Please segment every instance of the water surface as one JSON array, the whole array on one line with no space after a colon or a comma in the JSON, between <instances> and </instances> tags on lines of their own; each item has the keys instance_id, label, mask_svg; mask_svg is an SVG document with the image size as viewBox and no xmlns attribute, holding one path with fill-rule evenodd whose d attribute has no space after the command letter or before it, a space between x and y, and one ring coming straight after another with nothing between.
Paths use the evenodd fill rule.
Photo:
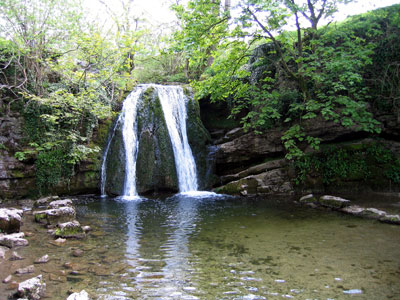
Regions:
<instances>
[{"instance_id":1,"label":"water surface","mask_svg":"<svg viewBox=\"0 0 400 300\"><path fill-rule=\"evenodd\" d=\"M298 206L288 199L275 197L259 199L228 198L203 196L195 198L185 195L179 195L164 199L145 199L138 201L121 201L110 199L95 200L78 206L78 220L85 225L90 224L94 231L83 241L70 240L62 247L50 245L51 239L39 225L33 224L35 234L30 238L31 246L20 250L27 260L36 258L48 252L52 260L44 265L36 265L36 273L43 274L47 282L50 299L65 299L67 291L85 289L96 299L284 299L400 299L400 227L326 211L320 211ZM76 247L85 251L83 257L75 257L70 254Z\"/></svg>"}]
</instances>

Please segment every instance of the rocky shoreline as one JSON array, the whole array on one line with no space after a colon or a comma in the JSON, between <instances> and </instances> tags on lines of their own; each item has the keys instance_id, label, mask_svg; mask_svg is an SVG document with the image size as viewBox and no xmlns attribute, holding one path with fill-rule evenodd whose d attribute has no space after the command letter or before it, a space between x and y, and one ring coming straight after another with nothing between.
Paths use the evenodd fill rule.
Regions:
<instances>
[{"instance_id":1,"label":"rocky shoreline","mask_svg":"<svg viewBox=\"0 0 400 300\"><path fill-rule=\"evenodd\" d=\"M324 195L318 198L312 194L308 194L300 198L298 202L303 205L306 205L312 208L318 208L334 210L342 213L350 215L367 219L374 219L379 221L379 222L397 225L400 225L400 215L396 214L390 214L385 211L370 207L364 207L357 205L353 205L351 201L343 198L329 195Z\"/></svg>"},{"instance_id":2,"label":"rocky shoreline","mask_svg":"<svg viewBox=\"0 0 400 300\"><path fill-rule=\"evenodd\" d=\"M35 234L31 232L20 232L25 218L33 217L36 222L42 224L49 234L54 237L54 244L58 246L64 244L67 239L83 239L91 229L89 226L83 226L75 219L76 215L76 211L71 199L61 199L57 196L49 196L33 201L20 201L25 204L21 209L13 208L0 208L0 263L2 260L15 261L21 261L25 259L17 252L23 247L29 247L29 241L25 238ZM20 281L21 276L25 276L35 273L35 265L48 263L50 259L48 254L46 254L35 260L33 264L15 269L10 269L8 274L3 274L2 283L8 287L6 289L10 291L8 299L18 299L39 300L46 296L46 284L42 274ZM87 292L83 290L79 292L72 291L66 300L86 300L90 298ZM79 249L75 249L72 255L79 255Z\"/></svg>"}]
</instances>

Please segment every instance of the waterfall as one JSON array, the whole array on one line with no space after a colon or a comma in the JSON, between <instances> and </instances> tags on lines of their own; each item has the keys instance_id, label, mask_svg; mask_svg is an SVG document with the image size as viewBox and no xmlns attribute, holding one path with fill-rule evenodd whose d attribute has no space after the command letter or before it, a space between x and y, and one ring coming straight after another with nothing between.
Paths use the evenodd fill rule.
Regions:
<instances>
[{"instance_id":1,"label":"waterfall","mask_svg":"<svg viewBox=\"0 0 400 300\"><path fill-rule=\"evenodd\" d=\"M137 128L137 117L136 119L137 111L137 107L138 101L143 91L143 87L139 87L130 94L128 96L124 102L122 111L121 115L122 129L123 139L125 150L125 156L126 160L125 167L126 174L125 179L123 197L132 197L134 198L138 196L136 189L136 162L138 145Z\"/></svg>"},{"instance_id":2,"label":"waterfall","mask_svg":"<svg viewBox=\"0 0 400 300\"><path fill-rule=\"evenodd\" d=\"M142 93L149 88L154 88L158 95L160 101L173 150L178 180L179 191L183 192L198 191L196 164L191 149L188 142L186 127L187 112L186 109L187 100L181 87L175 86L167 86L148 84L139 86L125 99L120 116L117 121L105 150L101 172L101 193L105 196L106 168L106 163L108 152L118 124L122 124L122 135L125 152L125 176L123 198L138 198L136 187L136 163L139 146L139 142L137 126L137 121L138 107L141 103Z\"/></svg>"},{"instance_id":3,"label":"waterfall","mask_svg":"<svg viewBox=\"0 0 400 300\"><path fill-rule=\"evenodd\" d=\"M120 116L115 123L114 127L113 127L111 135L107 142L103 157L101 168L101 197L105 197L107 196L105 190L105 185L107 177L107 173L106 166L107 157L111 143L115 134L115 131L120 121Z\"/></svg>"},{"instance_id":4,"label":"waterfall","mask_svg":"<svg viewBox=\"0 0 400 300\"><path fill-rule=\"evenodd\" d=\"M186 127L186 121L187 117L185 96L181 87L175 87L155 86L157 90L163 110L170 138L172 143L179 185L179 191L182 192L197 191L198 187L197 182L197 175L196 166L192 152L188 142Z\"/></svg>"}]
</instances>

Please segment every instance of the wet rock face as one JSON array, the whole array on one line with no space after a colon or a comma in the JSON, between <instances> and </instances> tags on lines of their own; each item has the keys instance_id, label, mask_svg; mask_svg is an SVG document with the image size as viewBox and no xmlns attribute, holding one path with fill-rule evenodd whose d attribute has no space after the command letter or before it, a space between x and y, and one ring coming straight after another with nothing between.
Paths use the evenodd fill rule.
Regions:
<instances>
[{"instance_id":1,"label":"wet rock face","mask_svg":"<svg viewBox=\"0 0 400 300\"><path fill-rule=\"evenodd\" d=\"M0 121L0 199L19 199L32 197L38 194L38 188L36 185L34 157L30 157L26 160L20 161L15 158L15 153L24 149L27 147L26 142L27 138L24 131L24 118L17 112L12 112L7 116L1 115ZM75 175L67 182L60 183L53 188L52 192L63 194L69 194L90 193L97 192L100 172L101 153L96 157L92 156L90 159L81 162L76 171ZM108 124L100 124L98 128L95 128L94 138L93 142L102 147L104 142L97 132L102 129L101 126L108 127Z\"/></svg>"},{"instance_id":2,"label":"wet rock face","mask_svg":"<svg viewBox=\"0 0 400 300\"><path fill-rule=\"evenodd\" d=\"M137 119L137 126L138 148L136 166L136 187L139 194L160 190L178 191L178 182L173 149L170 138L161 104L157 92L154 88L148 88L143 94L138 102ZM187 107L188 118L187 119L187 128L188 138L198 169L198 178L204 178L207 172L206 165L207 156L208 152L207 145L210 141L209 134L202 124L199 115L200 111L197 102L188 98ZM120 195L123 193L125 177L125 152L122 131L122 124L118 124L111 144L109 150L106 165L107 169L106 192L113 195ZM203 181L199 183L200 188L211 185Z\"/></svg>"},{"instance_id":3,"label":"wet rock face","mask_svg":"<svg viewBox=\"0 0 400 300\"><path fill-rule=\"evenodd\" d=\"M137 160L137 189L139 193L143 193L160 189L164 189L178 191L178 184L173 150L162 108L157 92L152 87L145 91L143 100L138 107L138 132L139 146Z\"/></svg>"}]
</instances>

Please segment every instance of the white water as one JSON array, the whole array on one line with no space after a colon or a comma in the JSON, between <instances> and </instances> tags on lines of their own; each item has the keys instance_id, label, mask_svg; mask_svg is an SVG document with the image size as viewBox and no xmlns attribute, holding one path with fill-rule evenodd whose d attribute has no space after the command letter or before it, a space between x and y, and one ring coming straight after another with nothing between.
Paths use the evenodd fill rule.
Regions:
<instances>
[{"instance_id":1,"label":"white water","mask_svg":"<svg viewBox=\"0 0 400 300\"><path fill-rule=\"evenodd\" d=\"M138 196L136 189L136 162L138 146L137 127L137 104L140 97L143 91L143 87L138 87L131 93L130 93L124 102L122 111L121 115L122 129L123 140L125 149L125 157L126 161L125 168L125 177L123 197L125 199L136 199Z\"/></svg>"},{"instance_id":2,"label":"white water","mask_svg":"<svg viewBox=\"0 0 400 300\"><path fill-rule=\"evenodd\" d=\"M119 198L126 200L139 199L136 188L136 163L138 148L137 123L137 106L142 93L149 87L155 88L159 97L173 148L174 155L178 179L179 191L185 193L196 191L198 190L196 165L188 141L186 127L187 112L186 107L187 98L185 96L181 87L156 85L151 84L139 86L125 99L121 114L114 128L110 141L106 147L101 172L101 190L102 196L106 195L105 191L106 173L106 161L111 142L118 124L122 122L122 131L126 160L125 171L126 171L123 196Z\"/></svg>"},{"instance_id":3,"label":"white water","mask_svg":"<svg viewBox=\"0 0 400 300\"><path fill-rule=\"evenodd\" d=\"M106 170L107 169L106 167L107 157L111 143L115 134L115 131L120 121L121 115L120 115L117 120L112 130L112 132L109 140L108 141L104 152L103 159L101 167L101 197L106 197L105 187L107 175Z\"/></svg>"},{"instance_id":4,"label":"white water","mask_svg":"<svg viewBox=\"0 0 400 300\"><path fill-rule=\"evenodd\" d=\"M154 85L158 93L163 110L169 134L173 148L180 192L198 191L196 166L192 152L188 142L186 126L187 113L186 108L186 99L182 87L172 86L164 86Z\"/></svg>"}]
</instances>

